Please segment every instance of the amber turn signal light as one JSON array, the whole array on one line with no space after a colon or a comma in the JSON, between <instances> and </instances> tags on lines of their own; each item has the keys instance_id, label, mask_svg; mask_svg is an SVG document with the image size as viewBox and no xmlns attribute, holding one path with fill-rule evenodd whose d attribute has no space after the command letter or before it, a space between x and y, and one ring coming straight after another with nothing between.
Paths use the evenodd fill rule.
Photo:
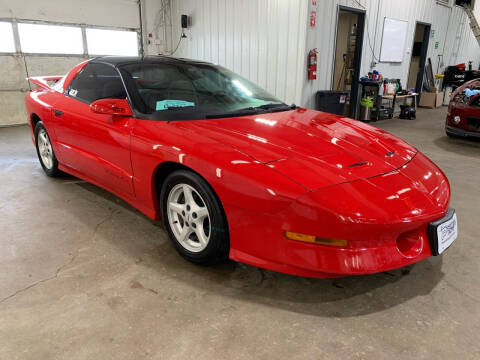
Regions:
<instances>
[{"instance_id":1,"label":"amber turn signal light","mask_svg":"<svg viewBox=\"0 0 480 360\"><path fill-rule=\"evenodd\" d=\"M285 237L291 240L293 240L311 243L332 246L344 247L347 246L348 242L347 240L335 239L326 238L322 238L311 235L307 235L299 233L292 232L286 231L285 233Z\"/></svg>"}]
</instances>

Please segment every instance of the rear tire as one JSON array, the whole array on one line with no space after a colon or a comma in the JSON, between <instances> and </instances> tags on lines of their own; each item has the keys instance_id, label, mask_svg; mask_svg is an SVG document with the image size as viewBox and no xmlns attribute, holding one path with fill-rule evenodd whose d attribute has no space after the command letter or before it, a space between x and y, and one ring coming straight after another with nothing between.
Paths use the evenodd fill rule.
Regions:
<instances>
[{"instance_id":1,"label":"rear tire","mask_svg":"<svg viewBox=\"0 0 480 360\"><path fill-rule=\"evenodd\" d=\"M35 137L35 142L37 154L38 158L43 169L46 174L51 177L59 177L62 173L58 168L58 162L53 149L49 135L42 121L40 121L36 124L34 133Z\"/></svg>"},{"instance_id":2,"label":"rear tire","mask_svg":"<svg viewBox=\"0 0 480 360\"><path fill-rule=\"evenodd\" d=\"M229 238L227 221L219 200L208 184L198 175L188 170L176 170L165 179L160 195L160 201L164 225L168 235L177 250L184 258L193 263L203 265L210 265L222 262L228 258L229 248Z\"/></svg>"}]
</instances>

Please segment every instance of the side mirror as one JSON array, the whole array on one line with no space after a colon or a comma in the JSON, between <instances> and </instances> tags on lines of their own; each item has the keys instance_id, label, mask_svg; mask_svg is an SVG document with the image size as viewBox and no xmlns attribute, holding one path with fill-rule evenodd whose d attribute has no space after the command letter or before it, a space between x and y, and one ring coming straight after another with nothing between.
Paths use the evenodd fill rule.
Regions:
<instances>
[{"instance_id":1,"label":"side mirror","mask_svg":"<svg viewBox=\"0 0 480 360\"><path fill-rule=\"evenodd\" d=\"M126 99L112 99L109 98L105 99L100 99L95 101L90 104L91 111L95 113L110 115L123 116L132 116L133 113Z\"/></svg>"}]
</instances>

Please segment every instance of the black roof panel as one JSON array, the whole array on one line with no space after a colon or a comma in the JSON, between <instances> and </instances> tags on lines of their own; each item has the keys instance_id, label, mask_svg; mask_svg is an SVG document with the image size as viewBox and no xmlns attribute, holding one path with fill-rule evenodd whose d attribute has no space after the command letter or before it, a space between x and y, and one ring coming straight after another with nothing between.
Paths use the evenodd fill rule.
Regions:
<instances>
[{"instance_id":1,"label":"black roof panel","mask_svg":"<svg viewBox=\"0 0 480 360\"><path fill-rule=\"evenodd\" d=\"M92 62L107 63L115 66L116 67L122 65L138 63L176 63L199 64L212 64L207 62L195 60L165 56L160 55L158 56L143 56L145 57L138 56L134 56L130 57L126 56L104 56L95 58L91 60Z\"/></svg>"}]
</instances>

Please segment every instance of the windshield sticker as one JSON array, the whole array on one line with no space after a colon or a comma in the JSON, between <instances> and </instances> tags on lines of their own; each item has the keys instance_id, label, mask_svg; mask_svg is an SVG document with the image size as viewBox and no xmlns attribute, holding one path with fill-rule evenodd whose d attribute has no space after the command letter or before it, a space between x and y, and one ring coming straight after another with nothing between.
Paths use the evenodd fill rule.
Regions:
<instances>
[{"instance_id":1,"label":"windshield sticker","mask_svg":"<svg viewBox=\"0 0 480 360\"><path fill-rule=\"evenodd\" d=\"M172 108L176 108L187 107L195 106L195 104L196 103L182 100L166 99L168 100L157 101L156 104L156 111L163 110L167 110Z\"/></svg>"},{"instance_id":2,"label":"windshield sticker","mask_svg":"<svg viewBox=\"0 0 480 360\"><path fill-rule=\"evenodd\" d=\"M78 90L74 89L70 89L69 94L71 96L76 96L78 92Z\"/></svg>"}]
</instances>

